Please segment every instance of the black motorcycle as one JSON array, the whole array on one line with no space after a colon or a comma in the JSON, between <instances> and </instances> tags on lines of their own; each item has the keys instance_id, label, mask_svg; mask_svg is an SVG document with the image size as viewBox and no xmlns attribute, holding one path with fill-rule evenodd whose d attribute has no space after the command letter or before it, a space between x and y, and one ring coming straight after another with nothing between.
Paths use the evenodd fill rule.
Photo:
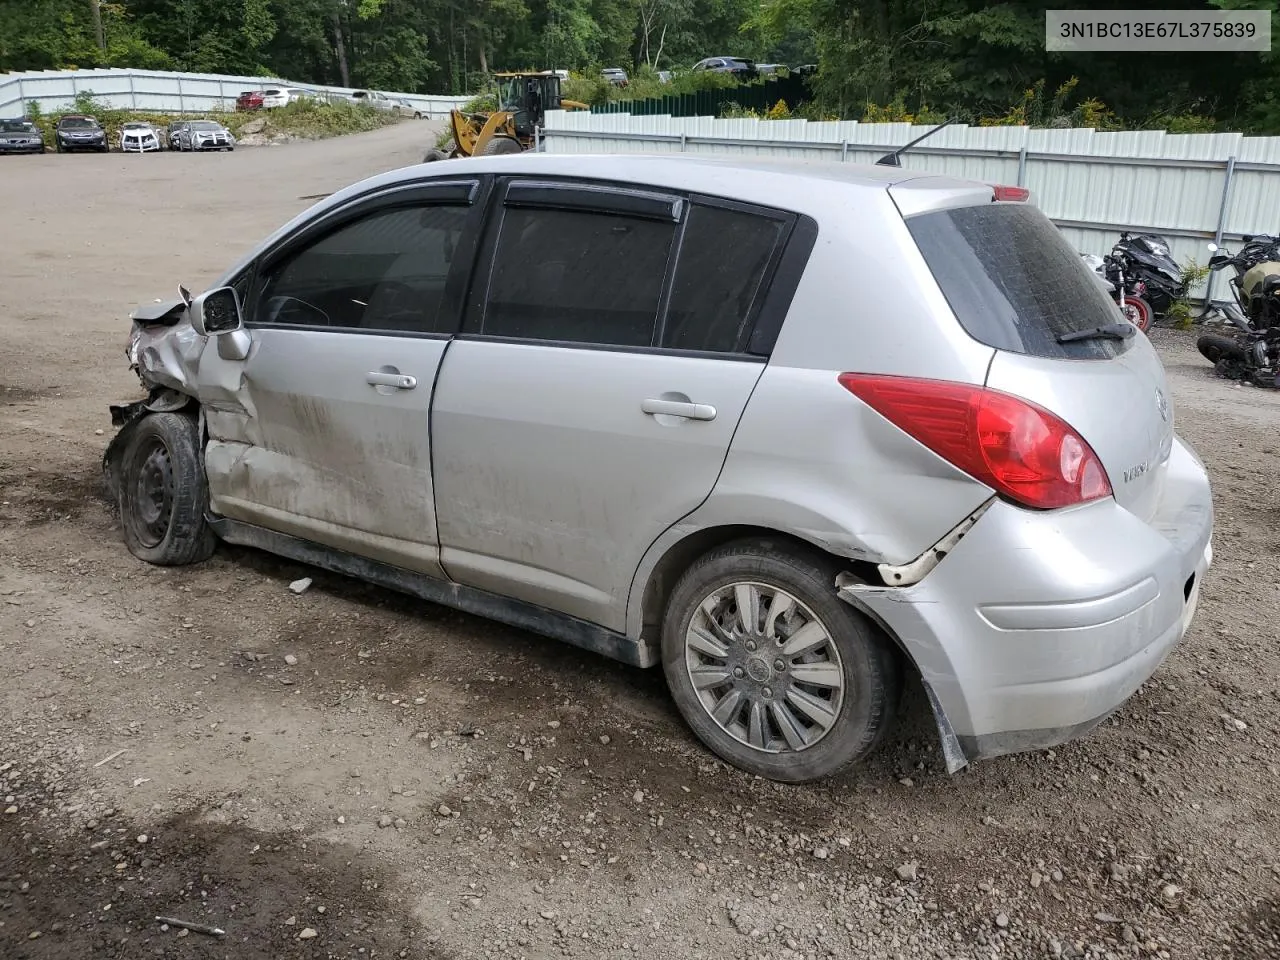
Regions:
<instances>
[{"instance_id":1,"label":"black motorcycle","mask_svg":"<svg viewBox=\"0 0 1280 960\"><path fill-rule=\"evenodd\" d=\"M1142 291L1139 295L1149 304L1158 318L1168 314L1174 302L1184 297L1187 292L1181 269L1171 255L1168 241L1159 235L1150 233L1134 235L1123 231L1112 253L1124 258L1124 272L1129 281Z\"/></svg>"},{"instance_id":2,"label":"black motorcycle","mask_svg":"<svg viewBox=\"0 0 1280 960\"><path fill-rule=\"evenodd\" d=\"M1231 334L1206 333L1197 340L1197 348L1203 356L1215 365L1215 372L1224 377L1249 382L1259 386L1280 387L1280 239L1268 236L1244 236L1245 245L1235 256L1211 243L1209 269L1215 272L1230 267L1235 271L1229 282L1236 304L1224 304L1222 312L1237 331Z\"/></svg>"},{"instance_id":3,"label":"black motorcycle","mask_svg":"<svg viewBox=\"0 0 1280 960\"><path fill-rule=\"evenodd\" d=\"M1110 253L1102 257L1081 254L1087 265L1093 270L1116 303L1126 320L1145 333L1150 327L1155 315L1152 306L1146 299L1146 287L1143 281L1127 273L1128 259L1117 244Z\"/></svg>"}]
</instances>

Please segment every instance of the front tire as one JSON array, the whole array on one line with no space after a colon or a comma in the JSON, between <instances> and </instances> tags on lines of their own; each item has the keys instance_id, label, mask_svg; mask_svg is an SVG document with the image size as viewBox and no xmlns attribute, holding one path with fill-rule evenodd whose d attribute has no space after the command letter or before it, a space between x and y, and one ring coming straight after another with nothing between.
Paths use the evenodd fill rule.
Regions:
<instances>
[{"instance_id":1,"label":"front tire","mask_svg":"<svg viewBox=\"0 0 1280 960\"><path fill-rule=\"evenodd\" d=\"M149 414L135 424L120 464L119 507L125 542L131 553L150 564L169 566L192 564L206 560L213 552L217 540L205 517L208 491L197 421L184 413L165 412Z\"/></svg>"},{"instance_id":2,"label":"front tire","mask_svg":"<svg viewBox=\"0 0 1280 960\"><path fill-rule=\"evenodd\" d=\"M1126 319L1144 333L1148 332L1153 320L1153 312L1149 302L1139 297L1126 295L1124 299L1124 304L1122 309Z\"/></svg>"},{"instance_id":3,"label":"front tire","mask_svg":"<svg viewBox=\"0 0 1280 960\"><path fill-rule=\"evenodd\" d=\"M514 154L522 152L522 148L519 142L515 138L503 135L492 137L485 145L481 152L481 156L488 156Z\"/></svg>"},{"instance_id":4,"label":"front tire","mask_svg":"<svg viewBox=\"0 0 1280 960\"><path fill-rule=\"evenodd\" d=\"M772 540L734 542L705 555L682 576L669 599L662 631L663 667L672 696L684 719L708 748L735 767L777 781L799 783L826 777L869 754L890 727L900 698L902 678L899 656L889 640L864 617L837 597L833 585L840 566L827 557Z\"/></svg>"},{"instance_id":5,"label":"front tire","mask_svg":"<svg viewBox=\"0 0 1280 960\"><path fill-rule=\"evenodd\" d=\"M1200 336L1197 341L1197 348L1203 357L1212 363L1217 364L1224 359L1243 361L1246 355L1246 350L1234 337L1211 333Z\"/></svg>"}]
</instances>

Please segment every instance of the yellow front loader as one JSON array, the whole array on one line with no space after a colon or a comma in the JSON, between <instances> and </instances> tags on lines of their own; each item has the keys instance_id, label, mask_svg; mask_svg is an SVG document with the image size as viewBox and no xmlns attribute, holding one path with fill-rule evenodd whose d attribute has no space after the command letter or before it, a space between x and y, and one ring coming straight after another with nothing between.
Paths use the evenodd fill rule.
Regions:
<instances>
[{"instance_id":1,"label":"yellow front loader","mask_svg":"<svg viewBox=\"0 0 1280 960\"><path fill-rule=\"evenodd\" d=\"M458 110L451 111L452 148L447 150L434 148L425 155L424 163L451 158L514 153L530 149L535 145L536 130L544 123L546 111L558 109L588 109L588 104L562 99L560 92L560 76L550 71L496 73L498 88L498 109L491 113L468 113Z\"/></svg>"}]
</instances>

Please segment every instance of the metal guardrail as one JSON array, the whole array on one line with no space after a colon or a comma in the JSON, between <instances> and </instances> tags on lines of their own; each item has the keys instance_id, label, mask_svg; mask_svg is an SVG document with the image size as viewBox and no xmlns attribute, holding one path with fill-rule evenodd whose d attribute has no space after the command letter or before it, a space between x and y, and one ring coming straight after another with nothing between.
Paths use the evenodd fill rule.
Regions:
<instances>
[{"instance_id":1,"label":"metal guardrail","mask_svg":"<svg viewBox=\"0 0 1280 960\"><path fill-rule=\"evenodd\" d=\"M87 93L114 108L161 113L194 113L234 109L236 97L243 91L275 87L298 89L322 96L348 97L357 89L293 82L276 77L226 76L221 75L123 69L95 69L68 71L42 71L0 75L0 117L24 116L31 101L37 103L43 112L49 113L68 108L79 94ZM468 97L438 96L380 91L393 98L405 100L426 117L440 117L467 101Z\"/></svg>"}]
</instances>

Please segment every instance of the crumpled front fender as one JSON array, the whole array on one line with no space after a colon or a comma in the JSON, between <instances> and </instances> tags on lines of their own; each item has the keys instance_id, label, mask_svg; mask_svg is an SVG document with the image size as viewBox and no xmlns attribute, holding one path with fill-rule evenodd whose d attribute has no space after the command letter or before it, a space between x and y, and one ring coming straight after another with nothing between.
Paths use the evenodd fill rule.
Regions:
<instances>
[{"instance_id":1,"label":"crumpled front fender","mask_svg":"<svg viewBox=\"0 0 1280 960\"><path fill-rule=\"evenodd\" d=\"M143 417L152 412L176 412L194 404L194 397L166 388L156 388L147 399L124 404L117 404L109 406L113 425L119 429L107 446L102 460L104 481L111 503L118 503L120 478L119 471L123 453L136 425Z\"/></svg>"}]
</instances>

